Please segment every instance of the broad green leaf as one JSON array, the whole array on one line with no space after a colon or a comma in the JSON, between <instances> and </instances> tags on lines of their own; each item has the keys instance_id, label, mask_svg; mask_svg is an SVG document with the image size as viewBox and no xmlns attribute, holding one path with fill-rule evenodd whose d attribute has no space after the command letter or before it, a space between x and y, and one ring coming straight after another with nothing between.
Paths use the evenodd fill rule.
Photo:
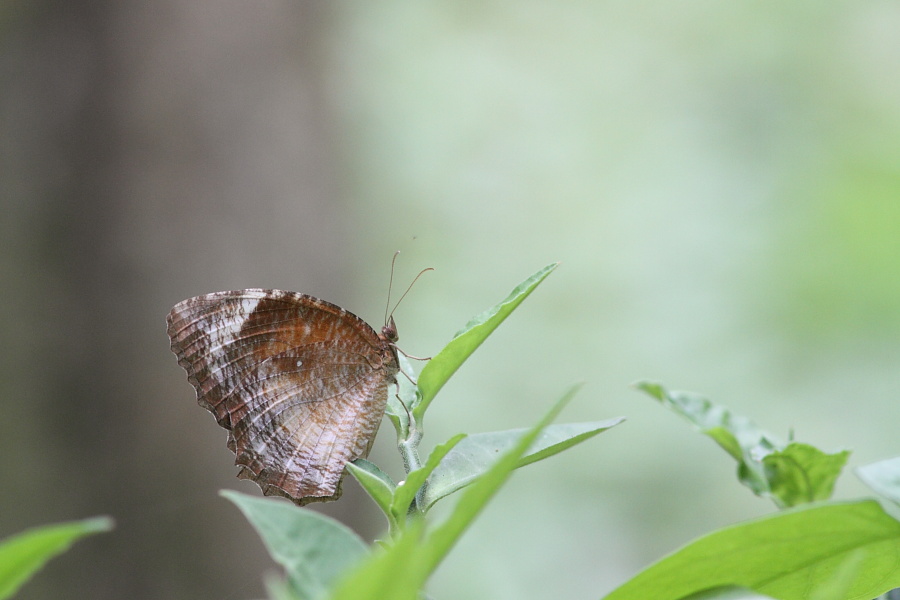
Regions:
<instances>
[{"instance_id":1,"label":"broad green leaf","mask_svg":"<svg viewBox=\"0 0 900 600\"><path fill-rule=\"evenodd\" d=\"M429 477L423 499L424 508L428 509L441 499L470 484L490 468L504 452L508 451L529 430L518 429L470 435L452 450ZM604 421L550 425L543 430L524 456L519 460L519 467L538 461L558 453L592 437L622 422L625 418L617 418Z\"/></svg>"},{"instance_id":2,"label":"broad green leaf","mask_svg":"<svg viewBox=\"0 0 900 600\"><path fill-rule=\"evenodd\" d=\"M824 575L822 580L813 593L810 594L810 600L843 600L848 597L866 559L865 552L860 549L847 555L833 571Z\"/></svg>"},{"instance_id":3,"label":"broad green leaf","mask_svg":"<svg viewBox=\"0 0 900 600\"><path fill-rule=\"evenodd\" d=\"M396 486L392 479L375 464L365 459L357 459L345 465L347 470L359 483L381 509L388 519L392 528L396 525L391 519L391 505Z\"/></svg>"},{"instance_id":4,"label":"broad green leaf","mask_svg":"<svg viewBox=\"0 0 900 600\"><path fill-rule=\"evenodd\" d=\"M414 519L391 546L371 557L339 584L331 600L417 600L424 584L456 542L511 474L528 448L540 433L558 414L574 393L574 388L555 404L544 418L495 463L490 470L464 492L446 520L431 531L425 531L425 520Z\"/></svg>"},{"instance_id":5,"label":"broad green leaf","mask_svg":"<svg viewBox=\"0 0 900 600\"><path fill-rule=\"evenodd\" d=\"M823 589L834 583L832 576L848 560L859 561L854 581L849 585L844 600L869 600L900 585L900 522L887 515L875 500L809 505L784 511L759 519L722 529L700 538L646 569L607 596L604 600L677 600L695 592L722 585L737 585L783 600L810 600Z\"/></svg>"},{"instance_id":6,"label":"broad green leaf","mask_svg":"<svg viewBox=\"0 0 900 600\"><path fill-rule=\"evenodd\" d=\"M414 500L429 477L442 461L448 453L452 451L466 436L465 434L458 434L443 444L437 445L430 454L424 466L407 474L406 480L399 485L395 491L391 506L391 511L396 522L403 523L405 516Z\"/></svg>"},{"instance_id":7,"label":"broad green leaf","mask_svg":"<svg viewBox=\"0 0 900 600\"><path fill-rule=\"evenodd\" d=\"M517 306L557 267L559 263L553 263L541 269L512 290L508 297L490 309L473 319L436 355L423 368L418 379L418 386L421 395L412 409L413 415L417 422L421 422L428 406L440 389L462 364Z\"/></svg>"},{"instance_id":8,"label":"broad green leaf","mask_svg":"<svg viewBox=\"0 0 900 600\"><path fill-rule=\"evenodd\" d=\"M684 392L670 391L656 383L642 382L636 386L693 423L705 434L711 437L738 462L738 476L740 481L758 495L771 498L780 508L808 502L830 498L834 484L849 456L849 450L831 454L825 453L808 444L792 443L786 445L745 417L698 395Z\"/></svg>"},{"instance_id":9,"label":"broad green leaf","mask_svg":"<svg viewBox=\"0 0 900 600\"><path fill-rule=\"evenodd\" d=\"M900 504L900 457L895 457L856 468L856 475L875 492L897 504Z\"/></svg>"},{"instance_id":10,"label":"broad green leaf","mask_svg":"<svg viewBox=\"0 0 900 600\"><path fill-rule=\"evenodd\" d=\"M220 494L233 502L242 512L261 537L269 553L276 562L284 567L298 597L303 600L310 600L323 597L342 573L369 553L368 547L358 535L336 520L308 509L301 508L280 500L254 497L227 490Z\"/></svg>"},{"instance_id":11,"label":"broad green leaf","mask_svg":"<svg viewBox=\"0 0 900 600\"><path fill-rule=\"evenodd\" d=\"M107 517L97 517L83 520L43 526L31 529L0 541L0 599L9 598L51 559L69 549L74 542L86 536L109 531L113 528L113 520Z\"/></svg>"}]
</instances>

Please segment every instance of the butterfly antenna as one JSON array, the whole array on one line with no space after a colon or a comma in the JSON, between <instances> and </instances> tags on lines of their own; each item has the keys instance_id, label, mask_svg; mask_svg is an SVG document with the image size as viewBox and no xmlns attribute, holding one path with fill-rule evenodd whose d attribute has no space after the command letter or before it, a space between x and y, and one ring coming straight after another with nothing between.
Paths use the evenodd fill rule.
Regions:
<instances>
[{"instance_id":1,"label":"butterfly antenna","mask_svg":"<svg viewBox=\"0 0 900 600\"><path fill-rule=\"evenodd\" d=\"M426 272L435 270L434 268L430 267L422 270L419 273L410 284L406 290L395 305L393 310L390 311L390 315L386 318L385 322L392 317L393 313L405 297L409 292L418 279Z\"/></svg>"},{"instance_id":2,"label":"butterfly antenna","mask_svg":"<svg viewBox=\"0 0 900 600\"><path fill-rule=\"evenodd\" d=\"M390 299L392 288L392 284L394 272L394 268L396 259L400 252L399 250L394 253L392 260L390 276L389 281L389 287L385 311L384 324L386 325L388 321L388 313L390 305Z\"/></svg>"}]
</instances>

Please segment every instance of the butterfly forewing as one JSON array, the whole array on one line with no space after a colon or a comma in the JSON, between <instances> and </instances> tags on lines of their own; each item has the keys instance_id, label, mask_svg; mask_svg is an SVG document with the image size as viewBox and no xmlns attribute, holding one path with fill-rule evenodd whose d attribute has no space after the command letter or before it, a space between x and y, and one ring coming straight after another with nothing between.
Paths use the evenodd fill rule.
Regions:
<instances>
[{"instance_id":1,"label":"butterfly forewing","mask_svg":"<svg viewBox=\"0 0 900 600\"><path fill-rule=\"evenodd\" d=\"M301 504L309 501L335 499L340 493L340 481L346 462L366 455L384 412L388 390L399 368L395 348L358 317L332 304L302 294L272 290L245 290L205 295L183 301L174 307L168 318L172 348L197 391L198 402L213 414L219 424L229 430L228 447L235 452L240 477L256 480L265 493L286 496Z\"/></svg>"}]
</instances>

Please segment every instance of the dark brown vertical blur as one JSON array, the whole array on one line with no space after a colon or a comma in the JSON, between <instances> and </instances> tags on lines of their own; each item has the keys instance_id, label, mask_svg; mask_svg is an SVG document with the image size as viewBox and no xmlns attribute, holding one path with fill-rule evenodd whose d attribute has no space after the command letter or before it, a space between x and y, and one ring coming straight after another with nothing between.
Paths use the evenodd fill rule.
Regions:
<instances>
[{"instance_id":1,"label":"dark brown vertical blur","mask_svg":"<svg viewBox=\"0 0 900 600\"><path fill-rule=\"evenodd\" d=\"M343 229L332 154L331 117L323 89L323 48L329 26L326 3L303 0L274 2L164 0L159 2L81 1L5 2L0 9L0 246L2 355L0 375L0 538L42 523L108 514L118 522L113 533L84 540L52 563L22 590L20 598L242 599L262 596L261 574L274 568L248 524L215 492L224 486L258 494L252 484L236 480L224 433L193 400L193 393L168 348L164 319L172 303L195 294L244 287L286 287L341 300L349 267L341 249L348 232Z\"/></svg>"}]
</instances>

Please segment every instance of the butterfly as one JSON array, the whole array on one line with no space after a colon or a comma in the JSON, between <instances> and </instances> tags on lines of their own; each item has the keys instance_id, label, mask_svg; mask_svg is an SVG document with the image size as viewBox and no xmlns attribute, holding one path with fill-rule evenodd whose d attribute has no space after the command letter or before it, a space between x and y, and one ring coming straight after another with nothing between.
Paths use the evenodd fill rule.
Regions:
<instances>
[{"instance_id":1,"label":"butterfly","mask_svg":"<svg viewBox=\"0 0 900 600\"><path fill-rule=\"evenodd\" d=\"M399 335L392 315L379 333L357 316L333 304L305 294L271 289L247 289L212 293L184 300L173 307L167 318L171 348L196 391L198 403L212 413L219 425L228 430L227 447L234 452L239 477L255 481L266 495L281 495L300 505L316 501L336 500L341 494L341 481L346 463L368 455L384 413L390 385L395 384L399 366L396 344Z\"/></svg>"}]
</instances>

